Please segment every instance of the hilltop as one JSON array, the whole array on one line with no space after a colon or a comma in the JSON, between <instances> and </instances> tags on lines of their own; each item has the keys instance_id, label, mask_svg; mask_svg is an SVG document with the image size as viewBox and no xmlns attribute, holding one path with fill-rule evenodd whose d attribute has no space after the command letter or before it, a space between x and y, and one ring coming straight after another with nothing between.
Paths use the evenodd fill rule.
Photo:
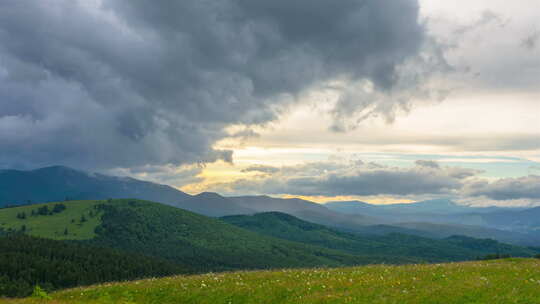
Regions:
<instances>
[{"instance_id":1,"label":"hilltop","mask_svg":"<svg viewBox=\"0 0 540 304\"><path fill-rule=\"evenodd\" d=\"M508 259L489 261L426 265L384 266L386 265L330 269L310 269L240 272L191 276L180 276L131 282L99 285L86 288L77 288L51 294L51 303L172 303L199 303L203 304L238 303L246 304L273 303L414 303L490 303L494 304L519 303L528 304L537 303L540 298L540 260L530 259ZM49 303L33 299L23 299L12 303Z\"/></svg>"}]
</instances>

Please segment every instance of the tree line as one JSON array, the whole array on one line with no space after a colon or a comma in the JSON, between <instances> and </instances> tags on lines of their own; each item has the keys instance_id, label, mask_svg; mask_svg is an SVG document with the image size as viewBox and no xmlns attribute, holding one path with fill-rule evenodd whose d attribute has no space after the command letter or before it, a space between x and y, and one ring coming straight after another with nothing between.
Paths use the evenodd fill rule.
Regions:
<instances>
[{"instance_id":1,"label":"tree line","mask_svg":"<svg viewBox=\"0 0 540 304\"><path fill-rule=\"evenodd\" d=\"M72 242L66 242L37 238L21 234L12 234L0 238L0 297L22 297L29 296L37 285L47 291L106 282L130 280L147 277L157 277L183 273L184 269L176 264L156 258L120 251L115 249L92 247Z\"/></svg>"}]
</instances>

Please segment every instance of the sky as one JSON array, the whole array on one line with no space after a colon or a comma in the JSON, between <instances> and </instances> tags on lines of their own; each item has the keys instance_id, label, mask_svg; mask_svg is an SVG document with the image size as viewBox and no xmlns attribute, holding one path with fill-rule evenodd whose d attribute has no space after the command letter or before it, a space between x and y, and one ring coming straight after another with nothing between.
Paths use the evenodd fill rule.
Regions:
<instances>
[{"instance_id":1,"label":"sky","mask_svg":"<svg viewBox=\"0 0 540 304\"><path fill-rule=\"evenodd\" d=\"M466 205L540 205L540 1L473 0L460 2L432 0L273 0L188 0L182 1L106 0L8 0L0 2L0 168L31 169L54 164L165 183L192 194L209 190L226 195L262 194L283 197L301 197L315 201L358 200L382 204L448 197Z\"/></svg>"}]
</instances>

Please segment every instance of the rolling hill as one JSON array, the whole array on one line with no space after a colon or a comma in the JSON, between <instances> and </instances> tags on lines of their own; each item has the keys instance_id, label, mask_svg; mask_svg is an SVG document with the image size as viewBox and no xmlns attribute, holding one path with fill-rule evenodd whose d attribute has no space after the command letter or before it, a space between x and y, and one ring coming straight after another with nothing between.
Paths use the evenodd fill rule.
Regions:
<instances>
[{"instance_id":1,"label":"rolling hill","mask_svg":"<svg viewBox=\"0 0 540 304\"><path fill-rule=\"evenodd\" d=\"M50 298L51 303L145 303L176 304L181 303L216 304L241 303L245 304L274 303L373 303L443 303L450 304L473 303L491 303L495 304L518 303L537 303L540 298L540 259L506 259L499 260L444 264L391 266L384 265L329 269L311 269L241 272L172 277L120 283L106 284L57 292L50 295L43 295L9 302L24 304L41 302L40 298Z\"/></svg>"},{"instance_id":2,"label":"rolling hill","mask_svg":"<svg viewBox=\"0 0 540 304\"><path fill-rule=\"evenodd\" d=\"M0 224L5 233L21 232L30 235L59 240L76 240L80 243L93 246L114 248L166 259L179 265L190 272L197 272L242 269L254 269L284 267L334 266L388 262L403 263L411 260L403 257L386 258L375 255L369 256L354 255L321 247L269 237L234 226L218 220L166 205L145 201L128 199L124 200L89 201L62 202L66 208L59 212L39 212L46 206L52 211L57 203L24 206L0 210ZM26 214L25 218L20 218L22 213Z\"/></svg>"},{"instance_id":3,"label":"rolling hill","mask_svg":"<svg viewBox=\"0 0 540 304\"><path fill-rule=\"evenodd\" d=\"M416 236L393 233L380 236L361 235L343 232L324 226L304 221L287 214L275 212L268 212L250 216L244 215L223 217L222 220L242 228L262 234L297 242L345 251L354 254L390 256L404 256L433 262L438 261L452 261L472 259L493 253L507 254L513 256L531 256L537 254L535 250L499 243L493 240L483 239L477 239L461 236L454 236L439 240L430 239Z\"/></svg>"}]
</instances>

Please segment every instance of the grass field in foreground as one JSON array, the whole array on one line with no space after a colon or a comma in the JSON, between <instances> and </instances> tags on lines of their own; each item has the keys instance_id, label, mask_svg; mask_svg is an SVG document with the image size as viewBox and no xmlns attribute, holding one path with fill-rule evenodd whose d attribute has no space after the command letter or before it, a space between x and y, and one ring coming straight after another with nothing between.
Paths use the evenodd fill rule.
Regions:
<instances>
[{"instance_id":1,"label":"grass field in foreground","mask_svg":"<svg viewBox=\"0 0 540 304\"><path fill-rule=\"evenodd\" d=\"M507 259L488 261L424 265L388 266L383 265L345 268L241 272L192 276L179 276L160 279L152 279L123 283L117 283L67 290L51 294L52 300L25 299L12 301L16 303L204 303L212 304L225 303L425 303L518 303L531 304L540 303L540 259Z\"/></svg>"}]
</instances>

